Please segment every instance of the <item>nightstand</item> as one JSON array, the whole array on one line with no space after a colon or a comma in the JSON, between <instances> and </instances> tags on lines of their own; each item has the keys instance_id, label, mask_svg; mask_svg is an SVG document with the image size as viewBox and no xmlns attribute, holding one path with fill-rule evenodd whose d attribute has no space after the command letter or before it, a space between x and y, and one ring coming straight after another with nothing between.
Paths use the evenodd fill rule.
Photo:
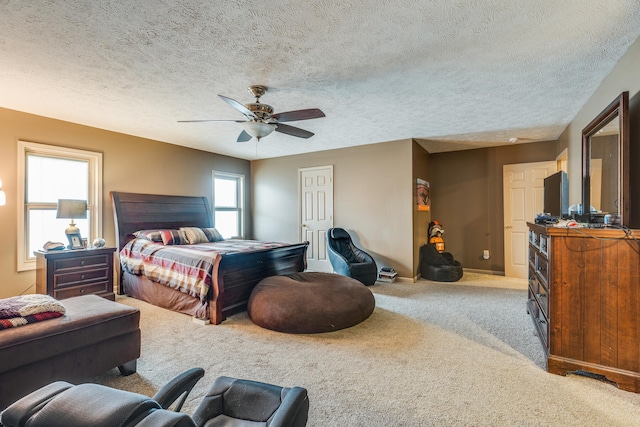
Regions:
<instances>
[{"instance_id":1,"label":"nightstand","mask_svg":"<svg viewBox=\"0 0 640 427\"><path fill-rule=\"evenodd\" d=\"M40 294L47 294L57 299L62 299L89 294L95 294L111 300L115 300L115 295L113 291L113 267L115 248L105 248L50 251L35 251L36 259L36 292Z\"/></svg>"}]
</instances>

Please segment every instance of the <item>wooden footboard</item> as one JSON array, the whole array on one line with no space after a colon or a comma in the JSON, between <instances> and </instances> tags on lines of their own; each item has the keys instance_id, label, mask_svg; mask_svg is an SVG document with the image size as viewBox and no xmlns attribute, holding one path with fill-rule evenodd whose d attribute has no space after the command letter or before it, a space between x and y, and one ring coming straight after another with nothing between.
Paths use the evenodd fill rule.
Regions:
<instances>
[{"instance_id":1,"label":"wooden footboard","mask_svg":"<svg viewBox=\"0 0 640 427\"><path fill-rule=\"evenodd\" d=\"M259 281L266 277L287 274L304 271L306 267L306 253L308 241L300 244L250 253L239 253L223 255L221 261L218 265L218 270L214 274L214 283L210 293L209 309L210 313L210 323L219 324L229 315L245 310L252 290Z\"/></svg>"}]
</instances>

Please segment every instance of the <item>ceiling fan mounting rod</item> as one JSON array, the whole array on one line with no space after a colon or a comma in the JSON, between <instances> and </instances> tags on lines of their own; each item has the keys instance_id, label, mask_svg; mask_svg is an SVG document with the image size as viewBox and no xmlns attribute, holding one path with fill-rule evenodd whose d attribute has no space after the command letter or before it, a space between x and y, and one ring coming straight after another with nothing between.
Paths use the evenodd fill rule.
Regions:
<instances>
[{"instance_id":1,"label":"ceiling fan mounting rod","mask_svg":"<svg viewBox=\"0 0 640 427\"><path fill-rule=\"evenodd\" d=\"M253 95L256 99L256 103L259 103L259 98L264 95L267 91L269 87L262 85L252 85L248 87L249 92L253 94Z\"/></svg>"}]
</instances>

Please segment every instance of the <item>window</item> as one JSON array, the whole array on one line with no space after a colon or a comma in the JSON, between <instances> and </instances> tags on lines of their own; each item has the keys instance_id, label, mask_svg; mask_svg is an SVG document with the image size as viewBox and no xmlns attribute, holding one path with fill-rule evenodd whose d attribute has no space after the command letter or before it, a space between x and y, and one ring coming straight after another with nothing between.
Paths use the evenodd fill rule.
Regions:
<instances>
[{"instance_id":1,"label":"window","mask_svg":"<svg viewBox=\"0 0 640 427\"><path fill-rule=\"evenodd\" d=\"M224 238L242 237L243 233L243 192L244 176L235 174L219 172L214 171L213 175L214 183L214 193L213 197L214 203L214 225Z\"/></svg>"},{"instance_id":2,"label":"window","mask_svg":"<svg viewBox=\"0 0 640 427\"><path fill-rule=\"evenodd\" d=\"M34 143L19 140L18 162L18 271L35 269L35 260L34 251L42 248L43 244L48 241L55 241L67 244L67 238L64 231L69 224L70 219L56 219L57 199L76 199L87 200L88 209L87 218L75 220L83 238L87 238L89 242L100 235L102 230L101 217L102 193L101 189L102 163L102 154L80 150Z\"/></svg>"}]
</instances>

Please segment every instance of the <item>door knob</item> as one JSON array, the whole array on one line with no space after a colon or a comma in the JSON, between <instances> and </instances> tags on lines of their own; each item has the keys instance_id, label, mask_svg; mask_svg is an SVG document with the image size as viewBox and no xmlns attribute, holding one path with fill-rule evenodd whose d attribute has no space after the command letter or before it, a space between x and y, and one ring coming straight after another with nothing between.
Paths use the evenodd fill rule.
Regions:
<instances>
[{"instance_id":1,"label":"door knob","mask_svg":"<svg viewBox=\"0 0 640 427\"><path fill-rule=\"evenodd\" d=\"M512 225L506 225L506 227L504 228L511 229L512 227Z\"/></svg>"}]
</instances>

